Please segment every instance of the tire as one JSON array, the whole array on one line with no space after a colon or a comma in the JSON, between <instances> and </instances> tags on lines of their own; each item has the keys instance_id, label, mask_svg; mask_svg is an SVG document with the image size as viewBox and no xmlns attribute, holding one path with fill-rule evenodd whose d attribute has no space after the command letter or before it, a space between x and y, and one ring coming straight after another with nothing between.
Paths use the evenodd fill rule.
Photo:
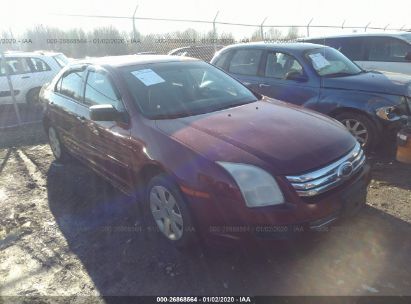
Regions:
<instances>
[{"instance_id":1,"label":"tire","mask_svg":"<svg viewBox=\"0 0 411 304\"><path fill-rule=\"evenodd\" d=\"M32 88L26 95L26 103L29 104L33 105L41 103L39 101L39 96L41 88Z\"/></svg>"},{"instance_id":2,"label":"tire","mask_svg":"<svg viewBox=\"0 0 411 304\"><path fill-rule=\"evenodd\" d=\"M153 177L148 183L144 205L144 215L147 220L148 227L148 232L154 235L152 232L157 232L155 235L160 237L178 249L190 249L198 241L192 219L184 198L181 193L177 184L167 174L160 174Z\"/></svg>"},{"instance_id":3,"label":"tire","mask_svg":"<svg viewBox=\"0 0 411 304\"><path fill-rule=\"evenodd\" d=\"M56 160L60 163L64 163L68 161L69 159L69 155L67 151L61 141L58 133L54 127L50 126L48 129L48 135L50 147Z\"/></svg>"},{"instance_id":4,"label":"tire","mask_svg":"<svg viewBox=\"0 0 411 304\"><path fill-rule=\"evenodd\" d=\"M372 150L376 146L378 139L377 137L378 133L377 129L373 121L365 115L363 114L351 112L345 112L335 116L335 118L343 124L357 140L362 146L366 151Z\"/></svg>"}]
</instances>

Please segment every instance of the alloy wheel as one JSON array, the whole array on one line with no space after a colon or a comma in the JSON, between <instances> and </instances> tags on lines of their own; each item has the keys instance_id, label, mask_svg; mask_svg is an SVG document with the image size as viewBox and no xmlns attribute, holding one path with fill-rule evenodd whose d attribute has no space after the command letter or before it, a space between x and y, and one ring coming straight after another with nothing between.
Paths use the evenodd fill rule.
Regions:
<instances>
[{"instance_id":1,"label":"alloy wheel","mask_svg":"<svg viewBox=\"0 0 411 304\"><path fill-rule=\"evenodd\" d=\"M356 139L362 146L366 146L368 139L368 131L365 125L363 124L359 121L355 119L345 119L341 121L347 129Z\"/></svg>"},{"instance_id":2,"label":"alloy wheel","mask_svg":"<svg viewBox=\"0 0 411 304\"><path fill-rule=\"evenodd\" d=\"M57 134L54 128L50 126L49 131L49 140L51 149L56 159L60 159L61 157L61 149L60 142L58 138Z\"/></svg>"},{"instance_id":3,"label":"alloy wheel","mask_svg":"<svg viewBox=\"0 0 411 304\"><path fill-rule=\"evenodd\" d=\"M183 218L177 201L170 191L166 188L162 186L155 186L151 188L150 193L149 199L150 203L150 209L153 217L160 231L170 240L175 241L179 239L183 236Z\"/></svg>"}]
</instances>

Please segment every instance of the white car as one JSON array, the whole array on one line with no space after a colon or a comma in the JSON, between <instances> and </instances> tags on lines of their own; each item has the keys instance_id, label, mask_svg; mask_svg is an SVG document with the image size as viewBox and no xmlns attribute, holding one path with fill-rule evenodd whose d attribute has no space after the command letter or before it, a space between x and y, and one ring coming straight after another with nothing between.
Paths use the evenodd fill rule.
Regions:
<instances>
[{"instance_id":1,"label":"white car","mask_svg":"<svg viewBox=\"0 0 411 304\"><path fill-rule=\"evenodd\" d=\"M400 32L396 33L382 33L378 34L370 33L366 33L324 37L318 38L303 38L301 41L325 45L335 48L366 70L374 70L388 72L401 73L411 75L411 32Z\"/></svg>"},{"instance_id":2,"label":"white car","mask_svg":"<svg viewBox=\"0 0 411 304\"><path fill-rule=\"evenodd\" d=\"M41 87L46 83L52 80L57 73L69 62L67 58L63 53L41 52L5 52L4 56L6 60L5 65L2 61L4 60L0 56L0 104L9 104L13 102L10 89L6 75L6 68L13 86L16 102L21 103L34 103L38 101L38 98Z\"/></svg>"}]
</instances>

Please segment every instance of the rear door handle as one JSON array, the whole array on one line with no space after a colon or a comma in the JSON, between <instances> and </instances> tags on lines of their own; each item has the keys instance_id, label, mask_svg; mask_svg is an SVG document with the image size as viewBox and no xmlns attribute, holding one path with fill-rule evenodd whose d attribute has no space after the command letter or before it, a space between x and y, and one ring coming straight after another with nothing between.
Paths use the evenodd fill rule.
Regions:
<instances>
[{"instance_id":1,"label":"rear door handle","mask_svg":"<svg viewBox=\"0 0 411 304\"><path fill-rule=\"evenodd\" d=\"M259 85L260 88L266 87L270 87L270 85L262 83L260 84Z\"/></svg>"},{"instance_id":2,"label":"rear door handle","mask_svg":"<svg viewBox=\"0 0 411 304\"><path fill-rule=\"evenodd\" d=\"M30 78L30 76L23 76L20 78L25 79Z\"/></svg>"}]
</instances>

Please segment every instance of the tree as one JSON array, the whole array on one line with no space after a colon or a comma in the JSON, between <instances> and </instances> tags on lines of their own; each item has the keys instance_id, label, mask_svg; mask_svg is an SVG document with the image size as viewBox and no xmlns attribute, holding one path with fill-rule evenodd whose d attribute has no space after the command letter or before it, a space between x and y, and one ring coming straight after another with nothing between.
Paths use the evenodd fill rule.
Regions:
<instances>
[{"instance_id":1,"label":"tree","mask_svg":"<svg viewBox=\"0 0 411 304\"><path fill-rule=\"evenodd\" d=\"M286 36L285 35L285 40L294 40L300 37L299 32L298 34L299 30L298 27L293 26L291 27L290 27Z\"/></svg>"},{"instance_id":2,"label":"tree","mask_svg":"<svg viewBox=\"0 0 411 304\"><path fill-rule=\"evenodd\" d=\"M260 29L256 29L252 34L250 40L252 42L258 41L262 41L263 39L261 35L261 31ZM241 41L245 41L249 39L248 38L245 38Z\"/></svg>"},{"instance_id":3,"label":"tree","mask_svg":"<svg viewBox=\"0 0 411 304\"><path fill-rule=\"evenodd\" d=\"M282 32L279 30L275 28L270 27L264 34L265 34L264 36L265 40L269 40L274 41L281 40L282 38Z\"/></svg>"},{"instance_id":4,"label":"tree","mask_svg":"<svg viewBox=\"0 0 411 304\"><path fill-rule=\"evenodd\" d=\"M95 29L87 35L89 45L88 49L89 56L100 56L117 55L121 55L128 54L127 44L129 37L124 37L119 31L119 30L111 26L107 27L100 27Z\"/></svg>"}]
</instances>

